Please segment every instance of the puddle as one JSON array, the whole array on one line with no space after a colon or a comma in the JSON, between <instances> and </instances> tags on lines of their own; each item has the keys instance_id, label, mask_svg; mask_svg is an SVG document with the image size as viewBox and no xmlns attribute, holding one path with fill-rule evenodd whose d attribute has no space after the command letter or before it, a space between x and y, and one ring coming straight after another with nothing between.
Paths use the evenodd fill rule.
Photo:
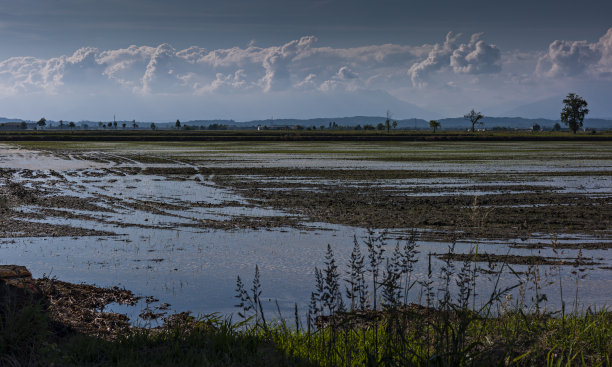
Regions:
<instances>
[{"instance_id":1,"label":"puddle","mask_svg":"<svg viewBox=\"0 0 612 367\"><path fill-rule=\"evenodd\" d=\"M249 285L256 264L260 267L263 292L269 312L276 310L273 300L278 300L282 312L291 315L295 301L302 310L308 305L310 294L314 286L313 268L323 266L327 243L332 247L343 275L352 247L353 235L366 235L363 229L338 226L327 226L326 230L299 231L292 229L281 229L273 231L209 231L204 233L162 229L135 231L129 235L106 238L25 238L3 241L0 250L3 254L1 263L26 263L36 278L48 274L64 281L92 283L101 286L117 286L132 290L138 296L152 296L170 304L173 312L190 311L203 314L217 312L230 313L235 311L235 282L238 275ZM612 288L612 274L608 271L589 271L586 279L580 281L580 301L585 304L609 304L610 298L603 290ZM507 244L490 242L478 245L481 253L554 256L552 250L509 249ZM427 256L429 252L444 253L449 244L436 242L419 242L420 258L414 275L422 279L426 276ZM572 266L562 266L559 272L566 285L565 294L573 295L575 281ZM612 263L612 253L607 250L595 250L584 255L607 264ZM556 283L550 287L549 303L556 306L560 302L553 297L559 293ZM456 253L467 253L474 243L457 243ZM142 310L142 305L131 310L128 316L135 322L139 322L135 315ZM491 284L483 277L479 289L484 294ZM578 250L564 250L563 257L576 257ZM512 265L514 271L527 272L527 266ZM547 279L556 281L559 274L552 272ZM386 252L391 253L394 241L390 241ZM439 269L440 261L434 259L435 268ZM542 271L552 268L541 266Z\"/></svg>"},{"instance_id":2,"label":"puddle","mask_svg":"<svg viewBox=\"0 0 612 367\"><path fill-rule=\"evenodd\" d=\"M80 169L107 166L104 164L86 160L64 159L60 158L50 153L46 154L42 154L38 151L23 149L16 149L0 143L0 166L5 168L26 169L31 169L35 170L44 167L52 167L56 170L63 170Z\"/></svg>"}]
</instances>

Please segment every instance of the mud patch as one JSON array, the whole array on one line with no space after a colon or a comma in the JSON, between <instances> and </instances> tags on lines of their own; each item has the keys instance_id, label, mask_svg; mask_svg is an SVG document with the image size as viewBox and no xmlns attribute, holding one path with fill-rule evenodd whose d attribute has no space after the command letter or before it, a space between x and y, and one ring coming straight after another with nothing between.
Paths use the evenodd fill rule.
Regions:
<instances>
[{"instance_id":1,"label":"mud patch","mask_svg":"<svg viewBox=\"0 0 612 367\"><path fill-rule=\"evenodd\" d=\"M436 252L435 256L442 260L448 260L468 262L478 262L499 263L521 265L553 265L572 266L576 267L587 266L601 265L601 263L595 262L594 259L581 257L573 258L545 257L541 256L502 255L482 253L476 254L458 254L454 253L438 254Z\"/></svg>"},{"instance_id":2,"label":"mud patch","mask_svg":"<svg viewBox=\"0 0 612 367\"><path fill-rule=\"evenodd\" d=\"M34 280L50 303L49 309L52 320L68 327L78 332L90 335L108 338L117 335L118 331L128 328L129 324L127 316L118 313L104 312L104 307L111 303L117 303L125 305L135 305L139 298L134 296L132 292L117 287L107 288L100 288L95 286L83 284L74 284L48 278Z\"/></svg>"},{"instance_id":3,"label":"mud patch","mask_svg":"<svg viewBox=\"0 0 612 367\"><path fill-rule=\"evenodd\" d=\"M35 222L29 221L25 219L21 220L16 218L25 217L22 213L10 211L4 211L0 210L0 238L33 237L49 237L72 236L111 236L116 234L112 232L73 227L68 225L56 225L47 223Z\"/></svg>"}]
</instances>

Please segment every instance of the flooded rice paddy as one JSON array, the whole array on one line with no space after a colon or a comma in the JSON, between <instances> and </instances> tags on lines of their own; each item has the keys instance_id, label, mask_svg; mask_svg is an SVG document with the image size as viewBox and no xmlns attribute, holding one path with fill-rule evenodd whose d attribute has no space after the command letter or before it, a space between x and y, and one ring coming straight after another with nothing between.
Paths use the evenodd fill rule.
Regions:
<instances>
[{"instance_id":1,"label":"flooded rice paddy","mask_svg":"<svg viewBox=\"0 0 612 367\"><path fill-rule=\"evenodd\" d=\"M197 314L234 312L236 275L250 282L256 264L260 268L267 309L276 310L275 299L288 318L296 302L304 310L314 287L314 268L323 266L326 248L330 244L340 265L347 264L355 236L360 240L371 228L386 233L388 255L395 245L416 230L420 254L415 276L425 278L429 253L436 268L453 242L456 254L466 253L478 246L478 253L492 255L482 261L482 269L497 265L491 256L500 255L513 269L505 268L503 283L509 285L537 269L548 296L547 307L559 307L559 276L563 280L565 300L570 304L578 291L579 302L586 307L612 304L612 142L444 143L303 143L37 143L0 145L0 263L26 265L35 277L50 276L69 282L124 287L140 296L158 299L132 307L112 305L108 309L127 313L135 324L148 323L137 316L148 305L162 313L189 311ZM483 272L478 289L490 289L492 280Z\"/></svg>"}]
</instances>

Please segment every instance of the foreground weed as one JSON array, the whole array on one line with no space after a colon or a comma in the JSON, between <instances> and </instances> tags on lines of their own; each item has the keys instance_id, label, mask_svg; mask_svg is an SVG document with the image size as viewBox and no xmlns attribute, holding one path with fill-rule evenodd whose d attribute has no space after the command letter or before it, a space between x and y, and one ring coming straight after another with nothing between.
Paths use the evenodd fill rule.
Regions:
<instances>
[{"instance_id":1,"label":"foreground weed","mask_svg":"<svg viewBox=\"0 0 612 367\"><path fill-rule=\"evenodd\" d=\"M356 237L344 280L349 312L344 312L339 298L339 275L331 247L327 250L324 270L315 269L315 289L312 293L310 308L306 315L307 329L289 328L284 320L269 324L266 329L258 328L260 335L270 338L274 345L288 354L316 365L335 366L373 365L388 366L486 366L494 365L609 366L612 347L612 314L605 309L580 313L550 313L540 306L545 296L541 291L542 278L538 268L530 268L525 278L507 264L490 263L483 268L474 260L478 254L478 245L471 249L468 257L458 266L452 261L455 248L452 244L440 267L436 270L430 253L426 257L428 271L420 278L414 274L418 248L414 235L398 245L385 257L387 246L384 234L369 232L363 241L367 256L363 253ZM482 276L493 287L488 295L478 294L477 285ZM411 303L408 293L416 284L421 287L417 303ZM517 282L501 287L503 274L514 274ZM532 306L527 306L524 295L529 288L534 294ZM523 295L511 306L515 291ZM372 288L366 286L369 278ZM576 269L579 278L583 274Z\"/></svg>"}]
</instances>

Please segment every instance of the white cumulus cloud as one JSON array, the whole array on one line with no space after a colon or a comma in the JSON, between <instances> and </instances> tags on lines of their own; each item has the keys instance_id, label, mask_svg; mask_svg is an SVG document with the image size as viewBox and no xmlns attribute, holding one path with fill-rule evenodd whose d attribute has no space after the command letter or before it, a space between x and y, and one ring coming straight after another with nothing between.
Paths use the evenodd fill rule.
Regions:
<instances>
[{"instance_id":1,"label":"white cumulus cloud","mask_svg":"<svg viewBox=\"0 0 612 367\"><path fill-rule=\"evenodd\" d=\"M306 88L314 90L328 87L350 89L372 87L390 81L401 83L407 79L406 71L427 56L434 47L429 45L414 46L386 44L347 48L317 47L317 37L308 36L276 46L260 47L253 45L244 48L237 47L209 50L195 45L179 51L167 43L154 47L133 45L126 48L103 50L86 47L75 51L73 55L46 59L27 57L15 57L0 62L0 85L7 94L37 92L56 93L60 87L67 91L85 88L94 91L101 88L120 87L137 94L196 94L219 91L256 90L267 92Z\"/></svg>"},{"instance_id":2,"label":"white cumulus cloud","mask_svg":"<svg viewBox=\"0 0 612 367\"><path fill-rule=\"evenodd\" d=\"M433 48L429 53L426 59L412 65L408 72L414 85L422 85L425 81L427 76L434 72L442 70L449 70L461 74L497 73L501 70L500 62L501 58L501 51L494 45L486 43L480 39L482 34L474 34L468 43L457 44L461 35L455 35L449 31L443 44L435 44Z\"/></svg>"},{"instance_id":3,"label":"white cumulus cloud","mask_svg":"<svg viewBox=\"0 0 612 367\"><path fill-rule=\"evenodd\" d=\"M450 65L456 73L461 73L474 74L499 72L501 69L500 63L501 55L500 50L494 45L487 44L480 39L481 34L474 34L471 38L469 44L463 44L454 50L450 58Z\"/></svg>"},{"instance_id":4,"label":"white cumulus cloud","mask_svg":"<svg viewBox=\"0 0 612 367\"><path fill-rule=\"evenodd\" d=\"M542 76L554 77L563 76L578 76L584 74L590 75L595 77L604 76L612 76L612 27L597 42L589 43L586 41L578 41L556 40L550 44L546 53L538 60L537 73Z\"/></svg>"},{"instance_id":5,"label":"white cumulus cloud","mask_svg":"<svg viewBox=\"0 0 612 367\"><path fill-rule=\"evenodd\" d=\"M383 90L426 82L429 74L439 70L446 70L458 75L499 72L500 53L497 47L480 40L480 34L474 35L468 43L459 43L459 36L449 33L443 43L432 45L408 45L386 44L346 48L317 46L317 37L306 36L280 45L261 47L251 44L245 48L237 47L209 50L198 45L179 50L168 44L162 44L155 47L133 45L126 48L103 50L87 47L76 50L72 55L46 59L27 57L15 57L0 62L0 85L5 96L23 93L60 93L86 91L92 94L105 91L113 92L120 87L124 92L142 96L154 94L199 95L204 93L269 92L296 90L328 91Z\"/></svg>"}]
</instances>

